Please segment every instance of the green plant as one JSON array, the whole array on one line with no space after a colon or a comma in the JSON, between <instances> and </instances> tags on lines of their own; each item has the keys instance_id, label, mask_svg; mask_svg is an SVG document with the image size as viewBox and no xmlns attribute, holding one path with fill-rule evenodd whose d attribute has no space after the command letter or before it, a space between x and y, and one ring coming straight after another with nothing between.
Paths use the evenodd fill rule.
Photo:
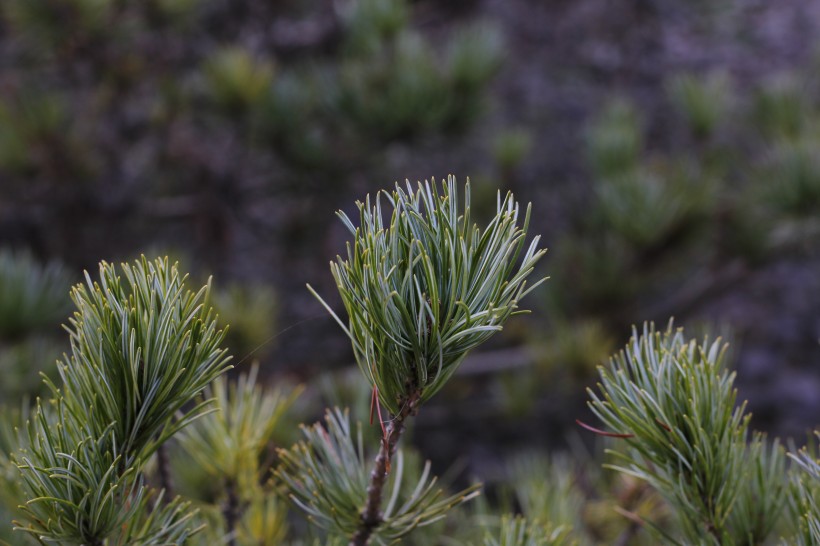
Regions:
<instances>
[{"instance_id":1,"label":"green plant","mask_svg":"<svg viewBox=\"0 0 820 546\"><path fill-rule=\"evenodd\" d=\"M797 215L813 215L820 209L820 162L816 153L819 140L815 138L804 137L796 140L780 142L771 153L768 167L764 171L766 188L763 192L778 209Z\"/></svg>"},{"instance_id":2,"label":"green plant","mask_svg":"<svg viewBox=\"0 0 820 546\"><path fill-rule=\"evenodd\" d=\"M265 544L285 534L284 510L275 502L275 496L263 486L265 474L270 470L270 442L280 419L301 392L299 387L286 394L280 391L265 392L257 382L258 367L254 366L248 374L243 374L230 387L220 376L206 389L201 397L203 401L212 400L214 410L179 433L179 443L182 450L202 471L206 479L216 483L222 494L218 500L221 505L222 526L225 530L224 534L233 537L238 532L251 537L257 537ZM235 543L232 537L229 543Z\"/></svg>"},{"instance_id":3,"label":"green plant","mask_svg":"<svg viewBox=\"0 0 820 546\"><path fill-rule=\"evenodd\" d=\"M236 110L241 111L259 102L270 89L274 75L273 65L269 62L254 59L249 52L237 47L228 47L217 51L205 62L204 73L214 100L218 105L229 110Z\"/></svg>"},{"instance_id":4,"label":"green plant","mask_svg":"<svg viewBox=\"0 0 820 546\"><path fill-rule=\"evenodd\" d=\"M530 211L521 219L519 207L511 194L498 198L496 215L483 230L471 221L469 183L465 189L463 210L459 208L456 180L450 177L441 191L435 183L420 184L415 192L410 185L384 196L392 208L389 224L385 225L380 195L372 205L370 199L357 203L360 215L358 228L343 212L338 214L354 238L353 244L347 244L348 256L331 264L331 269L350 319L348 326L322 301L351 340L359 368L375 388L381 404L395 415L410 413L436 393L453 374L468 352L501 330L505 321L518 310L518 302L544 279L528 287L527 278L545 251L538 249L539 237L535 237L523 253Z\"/></svg>"},{"instance_id":5,"label":"green plant","mask_svg":"<svg viewBox=\"0 0 820 546\"><path fill-rule=\"evenodd\" d=\"M303 428L304 440L288 450L279 451L283 462L276 476L285 484L294 503L307 513L311 522L336 536L349 538L354 544L389 543L407 534L419 526L429 525L441 519L453 507L478 495L478 484L452 496L443 496L443 491L436 486L437 478L430 476L430 464L426 464L418 482L407 484L404 471L404 457L401 451L394 452L390 473L392 478L385 492L390 500L380 513L380 521L362 537L362 501L368 496L368 460L365 456L363 437L360 424L354 434L347 414L337 409L328 412L325 418L326 424Z\"/></svg>"},{"instance_id":6,"label":"green plant","mask_svg":"<svg viewBox=\"0 0 820 546\"><path fill-rule=\"evenodd\" d=\"M195 293L185 288L185 278L166 260L141 260L118 268L103 262L96 282L89 276L70 293L77 309L69 323L70 351L58 365L59 381L46 379L52 399L0 413L0 497L2 512L17 519L17 537L66 545L279 544L326 546L377 544L523 546L545 545L652 544L770 545L778 532L788 544L815 544L820 538L820 516L815 498L820 485L820 463L813 448L791 454L792 469L779 442L749 432L749 417L738 400L721 341L690 341L670 324L664 332L646 324L600 373L598 392L589 389L590 407L607 430L591 429L611 441L610 455L621 476L607 484L583 456L524 456L514 459L494 501L469 510L464 503L479 496L477 483L451 495L411 451L397 449L408 420L451 379L467 354L503 328L526 294L543 281L527 282L542 254L538 236L526 242L530 211L523 212L511 194L497 198L495 215L482 227L472 221L469 182L461 199L455 178L443 182L401 186L358 204L358 222L338 213L354 239L330 267L348 317L346 322L313 292L350 339L358 367L368 385L353 384L349 376L324 390L328 399L357 405L369 398L371 420L378 418L381 435L372 463L363 427L338 407L327 411L324 422L302 428L302 439L287 450L271 445L282 418L301 390L283 385L271 392L260 386L257 366L230 383L221 375L229 368L208 285ZM583 340L607 345L602 331L593 322L558 349L565 356L586 360ZM172 497L169 470L209 483L184 488L190 498ZM287 518L285 496L315 525L305 532ZM166 442L173 437L174 457L167 462Z\"/></svg>"},{"instance_id":7,"label":"green plant","mask_svg":"<svg viewBox=\"0 0 820 546\"><path fill-rule=\"evenodd\" d=\"M530 210L522 217L512 195L498 196L496 215L483 230L471 221L469 183L465 189L463 209L459 205L457 182L451 176L440 190L436 182L397 188L392 194L382 194L392 210L386 224L380 196L359 203L359 226L343 213L338 215L355 239L347 247L347 259L339 257L330 266L349 318L347 325L321 300L351 340L358 366L373 387L373 404L385 406L393 418L382 421L383 438L366 491L341 488L338 494L347 500L355 517L340 530L350 535L353 544L367 544L372 534L392 524L380 510L383 489L396 447L408 417L442 388L469 352L501 329L505 321L518 310L518 301L542 281L527 287L527 278L545 251L538 249L538 236L524 249ZM290 480L292 492L298 482Z\"/></svg>"},{"instance_id":8,"label":"green plant","mask_svg":"<svg viewBox=\"0 0 820 546\"><path fill-rule=\"evenodd\" d=\"M794 544L801 546L814 545L820 543L820 504L817 500L817 494L820 489L820 459L817 458L816 449L804 448L797 453L789 455L797 467L793 477L792 499L791 508L798 525ZM815 435L820 436L820 432L815 431Z\"/></svg>"},{"instance_id":9,"label":"green plant","mask_svg":"<svg viewBox=\"0 0 820 546\"><path fill-rule=\"evenodd\" d=\"M678 75L671 80L668 86L669 95L676 107L684 117L695 137L702 139L712 136L720 123L731 111L732 103L731 82L726 74L720 73L714 73L705 77L700 78L687 74Z\"/></svg>"},{"instance_id":10,"label":"green plant","mask_svg":"<svg viewBox=\"0 0 820 546\"><path fill-rule=\"evenodd\" d=\"M524 130L519 129L517 130L511 130L498 135L495 139L493 145L493 154L502 172L508 172L516 167L530 152L532 148L532 136Z\"/></svg>"},{"instance_id":11,"label":"green plant","mask_svg":"<svg viewBox=\"0 0 820 546\"><path fill-rule=\"evenodd\" d=\"M762 85L761 89L756 91L750 117L761 133L767 137L783 137L790 138L799 134L804 126L806 121L807 106L805 93L798 79L790 75L781 75Z\"/></svg>"},{"instance_id":12,"label":"green plant","mask_svg":"<svg viewBox=\"0 0 820 546\"><path fill-rule=\"evenodd\" d=\"M574 544L567 537L566 529L560 528L550 530L535 522L530 523L519 517L514 518L503 518L499 535L489 534L485 540L485 546L557 546Z\"/></svg>"},{"instance_id":13,"label":"green plant","mask_svg":"<svg viewBox=\"0 0 820 546\"><path fill-rule=\"evenodd\" d=\"M144 258L133 265L123 264L120 269L102 262L98 283L86 275L86 285L76 285L71 294L77 309L70 323L71 352L59 366L61 386L50 383L53 401L39 405L28 426L27 447L15 455L21 474L26 501L18 528L44 541L95 545L114 543L149 544L180 542L196 530L187 504L179 499L168 502L145 486L141 470L145 462L169 437L209 410L209 399L190 407L189 402L228 367L225 351L218 348L223 336L207 303L208 286L195 293L184 288L184 277L164 260L150 262Z\"/></svg>"},{"instance_id":14,"label":"green plant","mask_svg":"<svg viewBox=\"0 0 820 546\"><path fill-rule=\"evenodd\" d=\"M19 341L5 346L0 346L0 369L2 373L3 381L0 387L0 403L14 406L25 399L30 399L37 394L44 394L48 392L48 387L42 382L42 375L54 377L56 370L56 364L65 348L51 338L41 335L31 335Z\"/></svg>"},{"instance_id":15,"label":"green plant","mask_svg":"<svg viewBox=\"0 0 820 546\"><path fill-rule=\"evenodd\" d=\"M553 531L560 530L560 535L566 538L579 536L583 525L581 517L585 500L576 483L577 471L575 462L566 454L557 454L550 458L540 455L530 453L519 455L509 463L509 482L515 494L516 499L524 515L531 521L537 521ZM533 479L534 475L540 478Z\"/></svg>"},{"instance_id":16,"label":"green plant","mask_svg":"<svg viewBox=\"0 0 820 546\"><path fill-rule=\"evenodd\" d=\"M272 288L260 283L233 283L223 288L217 286L212 294L213 306L223 322L230 325L225 340L232 353L242 358L252 354L256 359L264 356L273 346L272 332L276 331L277 297Z\"/></svg>"},{"instance_id":17,"label":"green plant","mask_svg":"<svg viewBox=\"0 0 820 546\"><path fill-rule=\"evenodd\" d=\"M597 206L606 222L619 236L639 250L661 245L682 232L686 232L700 218L704 216L712 202L715 185L706 177L698 179L684 167L656 162L647 168L637 168L618 177L600 180L595 187L598 195Z\"/></svg>"},{"instance_id":18,"label":"green plant","mask_svg":"<svg viewBox=\"0 0 820 546\"><path fill-rule=\"evenodd\" d=\"M600 178L610 178L620 176L630 172L638 165L639 157L643 147L643 136L639 116L634 107L628 101L619 100L610 102L594 121L588 132L588 155L594 174Z\"/></svg>"},{"instance_id":19,"label":"green plant","mask_svg":"<svg viewBox=\"0 0 820 546\"><path fill-rule=\"evenodd\" d=\"M494 27L484 24L463 28L454 36L449 45L446 62L440 63L432 46L420 35L406 28L403 2L376 0L355 3L347 18L351 31L347 38L347 55L338 67L338 81L331 102L336 111L355 125L360 133L388 140L414 137L429 131L463 130L482 111L484 86L497 72L501 63L503 47L501 37Z\"/></svg>"},{"instance_id":20,"label":"green plant","mask_svg":"<svg viewBox=\"0 0 820 546\"><path fill-rule=\"evenodd\" d=\"M613 451L620 463L612 468L645 481L658 490L676 511L680 520L680 536L675 537L653 525L661 538L671 544L694 543L724 545L764 543L779 519L785 506L785 455L777 443L768 446L763 436L756 435L747 445L748 416L744 416L744 405L735 406L736 392L733 388L734 375L725 370L723 359L725 349L719 341L686 341L681 330L674 330L671 324L665 332L657 332L652 325L645 325L641 335L636 330L626 349L612 359L610 368L601 368L600 396L590 390L590 407L610 432L604 434L620 438L625 446Z\"/></svg>"}]
</instances>

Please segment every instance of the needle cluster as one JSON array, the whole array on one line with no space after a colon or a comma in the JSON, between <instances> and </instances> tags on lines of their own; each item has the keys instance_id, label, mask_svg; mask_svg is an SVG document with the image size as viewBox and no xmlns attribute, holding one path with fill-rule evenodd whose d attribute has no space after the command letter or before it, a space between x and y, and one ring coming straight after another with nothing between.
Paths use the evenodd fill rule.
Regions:
<instances>
[{"instance_id":1,"label":"needle cluster","mask_svg":"<svg viewBox=\"0 0 820 546\"><path fill-rule=\"evenodd\" d=\"M209 410L210 400L189 404L205 387L228 368L228 358L220 345L223 335L207 302L208 285L197 292L186 290L183 276L165 260L149 261L144 258L134 264L123 264L120 269L102 262L98 282L86 274L86 285L76 285L71 294L77 309L68 327L72 350L59 365L60 387L50 382L53 400L39 405L27 428L27 446L16 456L27 501L18 528L41 540L67 544L153 544L180 543L196 529L187 502L163 502L162 495L145 487L142 466L170 436Z\"/></svg>"}]
</instances>

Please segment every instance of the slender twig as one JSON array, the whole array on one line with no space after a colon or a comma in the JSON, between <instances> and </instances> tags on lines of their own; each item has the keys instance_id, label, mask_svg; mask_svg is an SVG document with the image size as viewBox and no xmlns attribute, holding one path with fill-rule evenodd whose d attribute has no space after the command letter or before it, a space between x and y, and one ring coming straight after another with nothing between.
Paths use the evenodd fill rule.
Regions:
<instances>
[{"instance_id":1,"label":"slender twig","mask_svg":"<svg viewBox=\"0 0 820 546\"><path fill-rule=\"evenodd\" d=\"M613 544L613 546L628 546L643 527L642 523L638 520L629 517L629 523ZM639 516L635 516L636 519Z\"/></svg>"},{"instance_id":2,"label":"slender twig","mask_svg":"<svg viewBox=\"0 0 820 546\"><path fill-rule=\"evenodd\" d=\"M236 484L232 479L228 479L225 484L226 500L223 506L223 516L225 523L227 538L227 546L236 546L236 529L240 515L240 510L239 499L236 490Z\"/></svg>"},{"instance_id":3,"label":"slender twig","mask_svg":"<svg viewBox=\"0 0 820 546\"><path fill-rule=\"evenodd\" d=\"M173 488L173 483L170 470L170 463L168 451L166 444L162 444L157 449L157 470L160 486L164 491L164 501L167 503L171 501L174 497Z\"/></svg>"},{"instance_id":4,"label":"slender twig","mask_svg":"<svg viewBox=\"0 0 820 546\"><path fill-rule=\"evenodd\" d=\"M366 505L361 515L361 523L358 531L351 539L349 546L367 546L374 529L383 522L381 507L383 492L390 466L390 462L396 450L397 443L403 432L406 419L415 413L421 393L415 391L401 405L401 411L389 422L371 473L367 493L367 500Z\"/></svg>"}]
</instances>

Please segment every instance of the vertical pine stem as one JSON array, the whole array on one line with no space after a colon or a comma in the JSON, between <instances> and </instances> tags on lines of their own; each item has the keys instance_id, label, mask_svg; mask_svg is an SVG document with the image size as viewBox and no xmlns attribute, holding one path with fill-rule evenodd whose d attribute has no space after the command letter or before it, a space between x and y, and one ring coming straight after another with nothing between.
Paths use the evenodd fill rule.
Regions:
<instances>
[{"instance_id":1,"label":"vertical pine stem","mask_svg":"<svg viewBox=\"0 0 820 546\"><path fill-rule=\"evenodd\" d=\"M351 539L349 546L367 546L373 532L383 521L383 516L381 510L382 497L390 462L395 453L398 441L404 431L404 423L409 416L415 414L420 396L420 392L414 392L405 400L399 413L392 419L387 428L386 437L381 443L379 452L374 462L367 491L367 501L361 516L361 523L359 529Z\"/></svg>"},{"instance_id":2,"label":"vertical pine stem","mask_svg":"<svg viewBox=\"0 0 820 546\"><path fill-rule=\"evenodd\" d=\"M168 445L164 443L157 448L157 466L158 476L161 488L164 489L164 498L166 503L170 502L174 496L173 489L173 482L171 477L169 456L167 446Z\"/></svg>"},{"instance_id":3,"label":"vertical pine stem","mask_svg":"<svg viewBox=\"0 0 820 546\"><path fill-rule=\"evenodd\" d=\"M239 500L236 489L236 484L233 479L229 478L226 482L225 490L227 495L226 501L223 507L223 513L227 534L227 546L236 546L236 530L240 515L240 511Z\"/></svg>"}]
</instances>

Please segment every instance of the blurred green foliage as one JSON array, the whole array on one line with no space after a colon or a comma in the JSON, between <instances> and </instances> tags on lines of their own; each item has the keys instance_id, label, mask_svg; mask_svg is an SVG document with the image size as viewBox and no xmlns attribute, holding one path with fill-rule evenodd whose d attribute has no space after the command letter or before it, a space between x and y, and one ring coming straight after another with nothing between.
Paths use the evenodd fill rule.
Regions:
<instances>
[{"instance_id":1,"label":"blurred green foliage","mask_svg":"<svg viewBox=\"0 0 820 546\"><path fill-rule=\"evenodd\" d=\"M66 316L70 307L69 292L69 276L57 262L44 266L37 263L31 255L24 253L16 253L3 249L0 253L0 340L14 340L33 333L46 331L52 334L55 325L59 324Z\"/></svg>"},{"instance_id":2,"label":"blurred green foliage","mask_svg":"<svg viewBox=\"0 0 820 546\"><path fill-rule=\"evenodd\" d=\"M757 265L816 248L820 207L820 168L817 127L820 116L819 92L809 69L766 77L749 89L740 89L727 72L671 74L665 82L666 100L663 119L642 109L639 103L623 96L610 99L590 120L585 136L591 190L582 210L575 211L570 229L559 235L551 261L551 273L562 290L547 295L546 304L554 324L567 324L579 333L590 320L599 323L605 336L621 331L636 317L666 317L696 301L738 264ZM569 366L577 366L577 358L569 348L560 356L560 344L552 348L548 359ZM599 351L589 350L586 369L601 363Z\"/></svg>"},{"instance_id":3,"label":"blurred green foliage","mask_svg":"<svg viewBox=\"0 0 820 546\"><path fill-rule=\"evenodd\" d=\"M482 21L456 24L446 37L432 37L415 23L414 8L407 0L365 0L334 3L263 3L241 0L234 5L216 0L150 0L134 3L105 0L8 0L0 9L4 34L0 60L14 76L0 88L0 197L44 211L30 220L33 235L25 235L65 259L83 261L64 244L69 240L85 240L81 235L111 229L111 215L136 228L125 235L131 244L166 238L171 226L195 234L185 242L215 270L224 262L224 253L237 226L284 245L294 244L294 216L278 213L279 207L300 210L319 187L331 201L345 194L363 172L378 173L391 146L437 135L459 136L471 130L487 105L488 84L499 71L504 52L503 38L497 26Z\"/></svg>"},{"instance_id":4,"label":"blurred green foliage","mask_svg":"<svg viewBox=\"0 0 820 546\"><path fill-rule=\"evenodd\" d=\"M11 459L11 454L24 445L19 431L28 419L30 406L37 395L45 394L48 390L43 382L42 373L54 375L57 360L66 347L59 324L67 318L70 307L69 289L71 276L63 266L56 262L41 264L29 253L0 248L0 375L2 379L0 383L0 521L8 521L20 515L19 507L22 496L18 470ZM26 540L12 532L10 525L0 525L0 542L7 541L13 545Z\"/></svg>"},{"instance_id":5,"label":"blurred green foliage","mask_svg":"<svg viewBox=\"0 0 820 546\"><path fill-rule=\"evenodd\" d=\"M224 287L218 286L212 294L212 303L222 322L230 325L225 341L237 359L245 359L262 360L270 351L275 344L278 303L274 290L268 285L260 283L231 283Z\"/></svg>"}]
</instances>

